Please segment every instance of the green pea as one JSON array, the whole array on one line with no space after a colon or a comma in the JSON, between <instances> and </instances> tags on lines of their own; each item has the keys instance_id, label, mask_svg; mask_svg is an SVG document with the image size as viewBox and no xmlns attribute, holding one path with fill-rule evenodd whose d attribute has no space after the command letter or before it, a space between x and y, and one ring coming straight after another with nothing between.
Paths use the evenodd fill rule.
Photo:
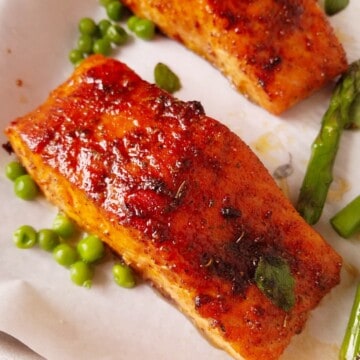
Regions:
<instances>
[{"instance_id":1,"label":"green pea","mask_svg":"<svg viewBox=\"0 0 360 360\"><path fill-rule=\"evenodd\" d=\"M146 40L150 40L154 38L155 32L155 25L151 20L145 19L137 19L139 20L135 22L134 27L134 33L140 38Z\"/></svg>"},{"instance_id":2,"label":"green pea","mask_svg":"<svg viewBox=\"0 0 360 360\"><path fill-rule=\"evenodd\" d=\"M105 7L108 18L114 21L119 21L121 18L123 14L124 10L124 6L118 1L111 1Z\"/></svg>"},{"instance_id":3,"label":"green pea","mask_svg":"<svg viewBox=\"0 0 360 360\"><path fill-rule=\"evenodd\" d=\"M96 261L103 257L104 253L104 247L103 243L97 236L93 235L89 235L81 239L77 245L77 250L81 258L84 262L91 263Z\"/></svg>"},{"instance_id":4,"label":"green pea","mask_svg":"<svg viewBox=\"0 0 360 360\"><path fill-rule=\"evenodd\" d=\"M99 0L100 5L104 7L105 7L111 2L117 1L119 0Z\"/></svg>"},{"instance_id":5,"label":"green pea","mask_svg":"<svg viewBox=\"0 0 360 360\"><path fill-rule=\"evenodd\" d=\"M128 29L134 32L136 24L140 19L140 18L134 15L130 17L129 17L127 21L127 25Z\"/></svg>"},{"instance_id":6,"label":"green pea","mask_svg":"<svg viewBox=\"0 0 360 360\"><path fill-rule=\"evenodd\" d=\"M76 68L82 63L83 59L82 59L78 61L74 64L74 68Z\"/></svg>"},{"instance_id":7,"label":"green pea","mask_svg":"<svg viewBox=\"0 0 360 360\"><path fill-rule=\"evenodd\" d=\"M31 248L36 244L37 240L37 234L35 229L31 226L27 225L23 225L18 228L13 234L13 240L16 246L21 249L27 249Z\"/></svg>"},{"instance_id":8,"label":"green pea","mask_svg":"<svg viewBox=\"0 0 360 360\"><path fill-rule=\"evenodd\" d=\"M69 59L72 64L76 65L78 62L83 60L84 59L84 55L83 52L78 49L74 49L69 52Z\"/></svg>"},{"instance_id":9,"label":"green pea","mask_svg":"<svg viewBox=\"0 0 360 360\"><path fill-rule=\"evenodd\" d=\"M169 93L173 93L181 88L181 84L179 79L177 75L166 65L162 63L158 63L155 67L154 72L155 83L161 88L169 92Z\"/></svg>"},{"instance_id":10,"label":"green pea","mask_svg":"<svg viewBox=\"0 0 360 360\"><path fill-rule=\"evenodd\" d=\"M111 23L108 19L103 19L99 21L98 26L101 36L105 37L108 28L110 27Z\"/></svg>"},{"instance_id":11,"label":"green pea","mask_svg":"<svg viewBox=\"0 0 360 360\"><path fill-rule=\"evenodd\" d=\"M132 269L126 265L118 263L114 265L112 269L113 277L116 283L120 286L126 288L131 288L135 286L136 284Z\"/></svg>"},{"instance_id":12,"label":"green pea","mask_svg":"<svg viewBox=\"0 0 360 360\"><path fill-rule=\"evenodd\" d=\"M61 243L54 248L52 253L54 258L57 263L65 267L69 267L70 266L77 261L78 257L76 250L69 244L65 243Z\"/></svg>"},{"instance_id":13,"label":"green pea","mask_svg":"<svg viewBox=\"0 0 360 360\"><path fill-rule=\"evenodd\" d=\"M90 18L86 17L84 18L82 18L79 22L78 27L81 34L89 35L93 35L96 34L97 30L97 26L94 20Z\"/></svg>"},{"instance_id":14,"label":"green pea","mask_svg":"<svg viewBox=\"0 0 360 360\"><path fill-rule=\"evenodd\" d=\"M14 184L14 191L17 197L18 197L24 200L32 200L38 195L39 191L39 189L37 185L30 175L26 174L20 176L15 179Z\"/></svg>"},{"instance_id":15,"label":"green pea","mask_svg":"<svg viewBox=\"0 0 360 360\"><path fill-rule=\"evenodd\" d=\"M13 181L20 176L23 175L27 174L27 172L25 168L17 161L12 161L6 165L5 172L7 178Z\"/></svg>"},{"instance_id":16,"label":"green pea","mask_svg":"<svg viewBox=\"0 0 360 360\"><path fill-rule=\"evenodd\" d=\"M56 215L52 225L52 230L53 230L62 238L67 239L75 235L76 231L76 226L72 220L66 215L61 212Z\"/></svg>"},{"instance_id":17,"label":"green pea","mask_svg":"<svg viewBox=\"0 0 360 360\"><path fill-rule=\"evenodd\" d=\"M38 231L37 236L37 241L40 247L41 248L46 251L51 251L59 244L60 240L58 235L54 230L50 229L42 229Z\"/></svg>"},{"instance_id":18,"label":"green pea","mask_svg":"<svg viewBox=\"0 0 360 360\"><path fill-rule=\"evenodd\" d=\"M106 33L106 38L111 42L117 45L121 45L125 43L126 43L128 36L126 32L121 26L114 24L115 25L110 25Z\"/></svg>"},{"instance_id":19,"label":"green pea","mask_svg":"<svg viewBox=\"0 0 360 360\"><path fill-rule=\"evenodd\" d=\"M111 45L110 41L105 38L102 38L95 41L93 47L93 52L96 54L101 54L105 56L107 56L110 54L111 50Z\"/></svg>"},{"instance_id":20,"label":"green pea","mask_svg":"<svg viewBox=\"0 0 360 360\"><path fill-rule=\"evenodd\" d=\"M90 265L82 261L77 261L70 266L70 277L71 279L76 285L81 286L88 288L90 288L92 284L93 272L93 270Z\"/></svg>"},{"instance_id":21,"label":"green pea","mask_svg":"<svg viewBox=\"0 0 360 360\"><path fill-rule=\"evenodd\" d=\"M78 39L77 45L77 49L81 52L84 53L91 54L93 49L94 41L92 36L87 34L82 34Z\"/></svg>"}]
</instances>

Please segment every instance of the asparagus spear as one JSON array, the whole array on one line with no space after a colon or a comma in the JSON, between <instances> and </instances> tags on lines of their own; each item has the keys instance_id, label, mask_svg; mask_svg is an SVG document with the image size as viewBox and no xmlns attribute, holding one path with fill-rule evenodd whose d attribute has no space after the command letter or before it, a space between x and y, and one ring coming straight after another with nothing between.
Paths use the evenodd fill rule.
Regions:
<instances>
[{"instance_id":1,"label":"asparagus spear","mask_svg":"<svg viewBox=\"0 0 360 360\"><path fill-rule=\"evenodd\" d=\"M349 110L350 120L349 124L348 124L347 128L352 129L359 129L360 127L360 93L358 93L354 99Z\"/></svg>"},{"instance_id":2,"label":"asparagus spear","mask_svg":"<svg viewBox=\"0 0 360 360\"><path fill-rule=\"evenodd\" d=\"M344 128L352 127L353 121L350 114L350 109L352 109L351 113L357 113L353 110L356 103L360 106L360 102L356 101L360 93L360 59L350 65L348 70L339 80L332 95L329 106L323 117L320 131L312 145L312 151L305 176L300 191L297 207L298 211L309 224L313 225L318 221L321 215L327 195L329 187L333 179L332 172L335 158L337 153L342 132Z\"/></svg>"},{"instance_id":3,"label":"asparagus spear","mask_svg":"<svg viewBox=\"0 0 360 360\"><path fill-rule=\"evenodd\" d=\"M344 238L348 238L358 231L360 231L360 196L358 196L348 204L333 217L330 219L331 224L337 233Z\"/></svg>"},{"instance_id":4,"label":"asparagus spear","mask_svg":"<svg viewBox=\"0 0 360 360\"><path fill-rule=\"evenodd\" d=\"M340 349L339 360L352 360L359 359L360 355L360 283L357 287L356 292L351 311L346 330L344 338Z\"/></svg>"}]
</instances>

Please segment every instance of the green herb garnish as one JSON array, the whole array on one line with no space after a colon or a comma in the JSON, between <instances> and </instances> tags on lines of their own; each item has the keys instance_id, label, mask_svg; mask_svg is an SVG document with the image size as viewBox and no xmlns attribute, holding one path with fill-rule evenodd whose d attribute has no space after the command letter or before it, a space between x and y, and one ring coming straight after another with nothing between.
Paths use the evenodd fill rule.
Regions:
<instances>
[{"instance_id":1,"label":"green herb garnish","mask_svg":"<svg viewBox=\"0 0 360 360\"><path fill-rule=\"evenodd\" d=\"M279 257L269 256L267 257L261 257L258 263L255 273L255 280L256 284L260 290L266 296L278 307L289 312L295 303L295 296L294 291L295 281L291 273L290 268L286 261Z\"/></svg>"},{"instance_id":2,"label":"green herb garnish","mask_svg":"<svg viewBox=\"0 0 360 360\"><path fill-rule=\"evenodd\" d=\"M169 92L169 93L173 93L181 88L181 85L179 77L166 65L162 63L158 63L155 67L154 72L155 83L162 89Z\"/></svg>"}]
</instances>

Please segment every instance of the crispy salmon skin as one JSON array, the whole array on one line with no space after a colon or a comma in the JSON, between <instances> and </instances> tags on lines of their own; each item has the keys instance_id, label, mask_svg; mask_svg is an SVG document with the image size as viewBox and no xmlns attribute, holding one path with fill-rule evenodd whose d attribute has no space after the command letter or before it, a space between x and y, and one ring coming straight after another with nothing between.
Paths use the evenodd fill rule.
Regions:
<instances>
[{"instance_id":1,"label":"crispy salmon skin","mask_svg":"<svg viewBox=\"0 0 360 360\"><path fill-rule=\"evenodd\" d=\"M347 60L343 49L317 1L312 0L167 0L122 0L136 14L153 20L164 34L183 43L186 47L202 56L227 76L237 89L253 101L274 114L280 114L299 101L305 98L344 71L347 67Z\"/></svg>"},{"instance_id":2,"label":"crispy salmon skin","mask_svg":"<svg viewBox=\"0 0 360 360\"><path fill-rule=\"evenodd\" d=\"M278 359L294 334L301 332L309 313L339 280L341 259L319 234L306 224L278 188L260 161L238 137L222 124L206 116L200 102L181 102L157 87L142 80L123 63L100 56L93 56L84 61L67 81L51 93L45 103L29 114L10 123L5 131L14 150L49 200L73 218L87 231L98 235L140 274L174 302L214 344L224 349L236 359ZM276 305L260 291L254 280L254 273L259 260L265 257L280 257L286 260L295 281L295 304L289 312Z\"/></svg>"}]
</instances>

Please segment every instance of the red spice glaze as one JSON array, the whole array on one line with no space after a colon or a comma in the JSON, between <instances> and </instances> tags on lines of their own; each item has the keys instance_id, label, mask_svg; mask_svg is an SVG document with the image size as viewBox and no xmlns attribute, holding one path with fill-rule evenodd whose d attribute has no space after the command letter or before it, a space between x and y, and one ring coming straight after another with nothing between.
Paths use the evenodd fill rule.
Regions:
<instances>
[{"instance_id":1,"label":"red spice glaze","mask_svg":"<svg viewBox=\"0 0 360 360\"><path fill-rule=\"evenodd\" d=\"M201 288L209 289L209 283L213 277L218 288L218 278L224 280L226 293L242 296L252 279L259 255L281 252L281 235L276 228L268 228L263 232L250 229L241 212L241 193L226 194L219 191L219 185L228 177L221 159L231 153L232 142L218 144L217 139L224 130L222 125L205 117L201 105L196 102L185 103L176 100L153 85L139 86L144 83L131 72L113 69L118 63L108 62L86 72L71 95L66 100L66 107L58 98L59 106L53 108L43 132L35 131L26 135L31 149L45 157L48 164L57 169L78 187L83 190L100 206L113 214L118 222L134 227L145 234L144 241L151 241L160 248L167 263L172 264L174 271L196 273L191 279L202 294ZM183 264L178 263L179 254L186 260ZM138 107L131 106L135 99L141 103ZM197 299L197 308L201 308L204 302ZM206 190L202 176L202 172L206 173ZM122 125L117 130L115 117ZM208 153L213 147L214 153ZM247 190L246 196L252 196Z\"/></svg>"},{"instance_id":2,"label":"red spice glaze","mask_svg":"<svg viewBox=\"0 0 360 360\"><path fill-rule=\"evenodd\" d=\"M195 309L204 317L212 319L212 326L220 329L226 339L238 342L246 332L252 334L241 340L248 348L244 353L254 354L256 345L267 346L267 334L276 333L275 338L284 337L283 341L272 346L273 358L280 354L293 333L301 330L307 313L338 280L339 258L298 216L255 156L239 138L218 122L206 116L199 102L182 102L156 87L143 81L123 64L114 60L95 57L88 60L67 83L55 91L44 105L27 117L26 122L14 122L31 151L40 155L44 162L60 173L109 215L109 219L124 226L137 229L144 235L141 240L146 248L156 249L157 264L171 270L180 279L182 287L192 289ZM253 284L254 271L259 258L264 255L278 255L288 260L296 281L297 304L293 312L288 314L270 303ZM315 257L316 253L329 255L329 264L323 265L322 260ZM309 250L309 243L315 247ZM284 328L285 317L288 325Z\"/></svg>"},{"instance_id":3,"label":"red spice glaze","mask_svg":"<svg viewBox=\"0 0 360 360\"><path fill-rule=\"evenodd\" d=\"M123 0L124 4L130 8L135 14L152 20L164 34L181 42L188 48L205 58L223 73L234 85L236 89L271 112L279 114L341 74L347 67L346 55L318 2L313 0L150 0Z\"/></svg>"},{"instance_id":4,"label":"red spice glaze","mask_svg":"<svg viewBox=\"0 0 360 360\"><path fill-rule=\"evenodd\" d=\"M295 0L260 1L248 0L244 1L230 0L225 1L219 0L208 0L209 11L217 16L224 21L226 30L254 40L250 42L246 45L245 58L247 65L252 68L258 80L258 84L266 90L276 78L276 72L280 71L284 59L289 62L289 55L293 56L290 50L283 47L284 40L289 38L299 31L299 28L305 27L305 23L310 27L314 19L313 14L305 13L304 8L307 0ZM303 35L305 40L306 34ZM305 17L309 17L308 21Z\"/></svg>"}]
</instances>

